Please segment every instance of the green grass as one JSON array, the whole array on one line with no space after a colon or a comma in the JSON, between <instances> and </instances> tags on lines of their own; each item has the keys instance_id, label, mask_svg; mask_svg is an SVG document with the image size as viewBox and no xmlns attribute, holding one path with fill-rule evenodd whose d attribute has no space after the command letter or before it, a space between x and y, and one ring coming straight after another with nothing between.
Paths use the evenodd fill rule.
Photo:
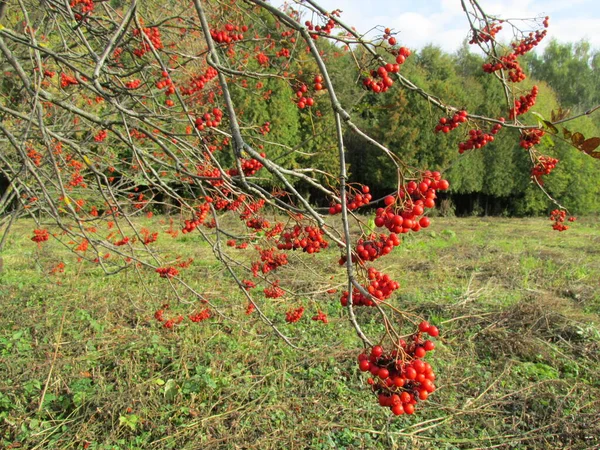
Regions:
<instances>
[{"instance_id":1,"label":"green grass","mask_svg":"<svg viewBox=\"0 0 600 450\"><path fill-rule=\"evenodd\" d=\"M213 260L210 248L196 236L160 237L158 241L172 256L195 257L191 267L183 271L194 287L220 306L230 321L220 317L166 331L152 316L162 303L171 303L170 314L190 312L205 305L180 305L164 279L153 276L143 285L133 270L107 277L95 266L66 258L64 249L52 240L39 249L30 240L32 222L18 222L5 247L0 285L0 445L6 448L83 448L98 449L311 448L315 449L596 448L600 445L600 285L600 225L597 219L581 220L565 233L553 232L543 219L435 219L431 228L409 239L376 265L402 284L393 302L402 309L428 318L441 328L436 351L427 357L436 369L438 390L409 417L394 418L377 404L355 362L361 345L338 302L339 295L313 295L304 299L310 315L297 324L286 324L281 313L288 307L276 301L264 302L265 311L305 350L296 351L277 338L262 321L245 315L245 300L231 286L227 273ZM316 256L300 255L301 269L282 269L281 278L297 288L318 289L317 277L333 275L341 280L337 249ZM374 310L356 311L366 330L380 330ZM326 325L308 319L318 307L328 313L331 321ZM64 259L66 266L64 275L48 275L51 268Z\"/></svg>"}]
</instances>

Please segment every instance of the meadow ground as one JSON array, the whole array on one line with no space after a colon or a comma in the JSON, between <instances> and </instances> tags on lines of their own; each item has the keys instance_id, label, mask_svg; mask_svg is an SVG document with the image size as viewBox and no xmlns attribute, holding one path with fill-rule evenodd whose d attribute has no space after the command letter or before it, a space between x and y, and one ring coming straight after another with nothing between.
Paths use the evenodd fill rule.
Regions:
<instances>
[{"instance_id":1,"label":"meadow ground","mask_svg":"<svg viewBox=\"0 0 600 450\"><path fill-rule=\"evenodd\" d=\"M361 449L550 448L589 449L600 448L600 220L581 220L565 233L553 232L547 219L436 218L429 229L408 239L379 265L402 284L394 304L428 319L442 330L435 351L427 357L436 369L438 390L410 416L392 417L389 411L378 406L355 362L361 346L339 303L339 296L315 296L306 302L329 313L328 325L305 318L294 325L277 318L281 329L291 334L304 351L291 349L255 316L245 316L245 302L227 281L227 274L213 258L209 247L192 235L161 236L156 244L195 259L186 274L208 298L219 298L233 321L216 318L167 330L152 317L156 308L169 301L173 312L190 312L189 305L177 305L158 276L143 286L133 270L106 277L96 267L66 258L64 249L51 240L40 249L30 240L33 222L19 221L6 244L0 278L0 443L4 448L51 449L276 449ZM304 255L302 269L282 271L281 278L298 287L311 285L318 276L337 272L338 250L332 249L315 256ZM379 327L373 309L356 311L368 331ZM49 276L51 268L64 259L65 273ZM266 310L278 311L278 303L264 303Z\"/></svg>"}]
</instances>

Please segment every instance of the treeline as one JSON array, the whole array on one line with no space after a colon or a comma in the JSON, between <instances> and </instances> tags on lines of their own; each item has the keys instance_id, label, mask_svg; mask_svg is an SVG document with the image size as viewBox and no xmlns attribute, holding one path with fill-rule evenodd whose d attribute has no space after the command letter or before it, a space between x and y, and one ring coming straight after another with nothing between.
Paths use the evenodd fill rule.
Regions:
<instances>
[{"instance_id":1,"label":"treeline","mask_svg":"<svg viewBox=\"0 0 600 450\"><path fill-rule=\"evenodd\" d=\"M458 214L527 215L545 214L555 206L530 178L532 163L528 152L520 147L518 131L502 129L494 141L483 148L458 155L458 144L466 139L470 126L465 124L448 134L434 133L434 128L443 113L416 94L396 86L383 94L374 94L362 88L356 64L367 61L366 56L343 51L324 42L323 47L338 96L349 109L357 125L394 152L401 160L418 169L443 170L452 185L446 206ZM309 167L333 174L337 173L337 150L331 121L318 119L331 114L326 92L314 92L315 104L310 110L298 108L294 102L296 86L285 85L274 79L254 84L255 89L237 86L236 96L242 104L242 118L250 123L270 122L268 141L286 144L288 148L265 144L270 156L287 160L293 166ZM550 120L552 111L570 110L569 116L577 115L600 103L600 53L592 50L588 43L566 44L551 42L542 54L524 56L521 63L529 77L519 85L525 95L536 84L540 91L537 103L521 120L528 125L537 125L541 119ZM423 89L451 104L473 113L494 117L508 117L505 94L502 85L480 69L485 60L465 46L452 55L430 46L412 54L402 67L402 73ZM546 134L537 151L560 160L552 174L543 177L544 187L551 196L576 215L600 213L600 162L576 149L563 138L562 128L581 133L586 137L600 136L600 112L566 122L557 135ZM397 177L389 158L348 129L345 140L351 182L368 184L377 195L394 190ZM298 52L296 59L299 85L303 83L311 90L312 78L317 71L310 59ZM315 192L311 201L322 204L327 202ZM254 142L261 146L261 138Z\"/></svg>"},{"instance_id":2,"label":"treeline","mask_svg":"<svg viewBox=\"0 0 600 450\"><path fill-rule=\"evenodd\" d=\"M364 128L373 130L375 138L387 146L406 162L416 167L444 170L451 184L451 203L458 214L494 214L523 215L544 214L555 206L530 178L531 162L528 152L519 146L519 137L516 131L505 129L496 135L496 139L483 148L458 155L458 144L467 139L468 127L462 126L448 134L434 133L434 127L443 114L415 94L399 89L393 89L383 95L365 94L355 107ZM588 43L566 44L551 42L542 55L530 55L522 63L530 77L521 84L525 93L535 84L540 90L537 103L522 121L535 126L541 117L550 121L552 111L571 109L570 115L577 115L600 103L600 53L592 52ZM448 54L435 47L426 47L407 60L401 71L424 89L452 104L476 114L507 117L503 87L480 69L485 60L465 47L455 54ZM581 152L565 141L560 126L558 135L547 134L537 150L560 161L554 171L543 179L545 188L552 197L576 214L594 214L600 212L600 162ZM352 138L347 140L351 172L354 180L366 183L381 192L394 188L395 175L393 166L382 155L360 140ZM572 132L580 132L586 137L600 136L600 112L565 123L563 127Z\"/></svg>"}]
</instances>

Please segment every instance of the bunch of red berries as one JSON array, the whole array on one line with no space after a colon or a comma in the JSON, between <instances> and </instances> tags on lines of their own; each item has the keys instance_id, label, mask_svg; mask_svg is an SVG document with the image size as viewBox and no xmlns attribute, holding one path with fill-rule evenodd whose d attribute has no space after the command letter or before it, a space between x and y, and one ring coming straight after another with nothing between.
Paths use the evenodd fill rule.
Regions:
<instances>
[{"instance_id":1,"label":"bunch of red berries","mask_svg":"<svg viewBox=\"0 0 600 450\"><path fill-rule=\"evenodd\" d=\"M468 114L466 110L461 110L456 113L450 117L443 117L439 119L439 123L435 128L435 132L439 132L448 133L453 130L457 128L460 124L466 122L468 119Z\"/></svg>"},{"instance_id":2,"label":"bunch of red berries","mask_svg":"<svg viewBox=\"0 0 600 450\"><path fill-rule=\"evenodd\" d=\"M263 289L264 294L268 298L273 298L273 299L281 297L285 295L285 291L281 288L279 286L279 280L274 280L276 281L272 282L270 287Z\"/></svg>"},{"instance_id":3,"label":"bunch of red berries","mask_svg":"<svg viewBox=\"0 0 600 450\"><path fill-rule=\"evenodd\" d=\"M432 341L422 338L425 333L434 338L439 335L438 329L424 321L419 326L419 330L412 335L408 342L400 340L396 348L387 354L379 344L373 347L369 355L361 353L358 358L359 367L361 371L371 373L372 377L368 379L368 384L372 386L373 392L378 395L379 404L384 407L389 407L394 415L413 414L415 406L419 400L424 401L436 388L434 384L436 377L430 364L421 360L428 352L434 350L435 345Z\"/></svg>"},{"instance_id":4,"label":"bunch of red berries","mask_svg":"<svg viewBox=\"0 0 600 450\"><path fill-rule=\"evenodd\" d=\"M260 254L260 261L261 262L257 261L252 264L252 269L254 276L258 276L259 271L266 274L280 267L288 264L288 258L286 254L282 253L278 253L275 248L263 249L256 247Z\"/></svg>"},{"instance_id":5,"label":"bunch of red berries","mask_svg":"<svg viewBox=\"0 0 600 450\"><path fill-rule=\"evenodd\" d=\"M537 86L533 86L531 92L524 96L520 96L520 98L514 102L514 108L510 112L510 118L513 119L517 116L524 114L533 106L535 105L537 97L539 90Z\"/></svg>"},{"instance_id":6,"label":"bunch of red berries","mask_svg":"<svg viewBox=\"0 0 600 450\"><path fill-rule=\"evenodd\" d=\"M188 83L189 87L182 87L181 90L182 95L188 96L193 94L203 89L208 82L215 78L218 74L217 70L212 67L208 67L204 73L200 75L193 77Z\"/></svg>"},{"instance_id":7,"label":"bunch of red berries","mask_svg":"<svg viewBox=\"0 0 600 450\"><path fill-rule=\"evenodd\" d=\"M541 142L541 138L544 136L545 132L541 129L527 129L521 131L520 146L525 149L529 149Z\"/></svg>"},{"instance_id":8,"label":"bunch of red berries","mask_svg":"<svg viewBox=\"0 0 600 450\"><path fill-rule=\"evenodd\" d=\"M133 31L133 35L137 37L141 36L142 31L147 39L151 42L154 49L159 50L163 48L163 44L161 38L160 31L158 27L149 27L151 28L135 29ZM133 52L137 57L141 57L151 50L150 44L143 39L140 47L134 50Z\"/></svg>"},{"instance_id":9,"label":"bunch of red berries","mask_svg":"<svg viewBox=\"0 0 600 450\"><path fill-rule=\"evenodd\" d=\"M566 231L569 227L564 224L566 217L566 212L567 211L563 210L556 209L551 212L550 216L550 220L555 222L552 226L553 229L559 231ZM569 217L568 222L573 222L577 219L574 217Z\"/></svg>"},{"instance_id":10,"label":"bunch of red berries","mask_svg":"<svg viewBox=\"0 0 600 450\"><path fill-rule=\"evenodd\" d=\"M518 43L513 43L511 44L514 50L514 55L523 55L532 49L540 43L542 39L546 36L548 30L541 30L543 31L536 30L535 33L531 32L527 37L523 39ZM548 19L547 17L544 22L545 27L547 27Z\"/></svg>"},{"instance_id":11,"label":"bunch of red berries","mask_svg":"<svg viewBox=\"0 0 600 450\"><path fill-rule=\"evenodd\" d=\"M199 322L203 321L211 317L211 314L209 309L207 308L195 314L194 314L188 316L191 321L196 323Z\"/></svg>"},{"instance_id":12,"label":"bunch of red berries","mask_svg":"<svg viewBox=\"0 0 600 450\"><path fill-rule=\"evenodd\" d=\"M312 319L314 321L320 321L326 324L328 323L328 319L326 314L321 311L318 311L317 315L313 316Z\"/></svg>"},{"instance_id":13,"label":"bunch of red berries","mask_svg":"<svg viewBox=\"0 0 600 450\"><path fill-rule=\"evenodd\" d=\"M473 36L469 42L469 44L484 43L488 42L495 39L495 35L502 29L502 26L493 22L487 25L481 30L473 31Z\"/></svg>"},{"instance_id":14,"label":"bunch of red berries","mask_svg":"<svg viewBox=\"0 0 600 450\"><path fill-rule=\"evenodd\" d=\"M328 247L329 243L324 239L323 240L324 231L316 227L310 226L302 227L297 225L289 231L282 234L277 246L278 250L295 250L300 248L305 252L311 254L320 252L320 250Z\"/></svg>"},{"instance_id":15,"label":"bunch of red berries","mask_svg":"<svg viewBox=\"0 0 600 450\"><path fill-rule=\"evenodd\" d=\"M221 122L223 117L223 113L220 109L215 107L212 111L212 116L210 112L206 112L202 117L197 117L195 120L195 126L199 131L203 131L207 127L215 127L215 128L219 126Z\"/></svg>"},{"instance_id":16,"label":"bunch of red berries","mask_svg":"<svg viewBox=\"0 0 600 450\"><path fill-rule=\"evenodd\" d=\"M392 280L389 275L380 273L372 267L368 269L368 278L371 282L366 288L370 295L379 301L382 301L390 297L394 291L400 287L399 283ZM362 294L357 288L353 288L352 295L352 306L375 306L375 302L368 297ZM342 306L347 306L349 295L348 291L344 291L340 299Z\"/></svg>"},{"instance_id":17,"label":"bunch of red berries","mask_svg":"<svg viewBox=\"0 0 600 450\"><path fill-rule=\"evenodd\" d=\"M374 234L371 235L367 241L362 238L358 240L355 250L356 257L361 261L374 261L380 257L389 254L393 249L395 247L400 245L401 241L396 233L390 233L389 236L381 233L378 237ZM342 257L339 264L342 265L346 262L346 258ZM353 254L353 262L356 260Z\"/></svg>"},{"instance_id":18,"label":"bunch of red berries","mask_svg":"<svg viewBox=\"0 0 600 450\"><path fill-rule=\"evenodd\" d=\"M79 84L78 80L74 77L66 74L65 73L61 73L61 88L65 88L72 85L77 85Z\"/></svg>"},{"instance_id":19,"label":"bunch of red berries","mask_svg":"<svg viewBox=\"0 0 600 450\"><path fill-rule=\"evenodd\" d=\"M228 23L225 25L224 29L220 30L214 29L210 30L211 38L217 43L222 43L229 44L233 42L240 41L244 39L243 33L248 31L248 27L244 24L242 27Z\"/></svg>"},{"instance_id":20,"label":"bunch of red berries","mask_svg":"<svg viewBox=\"0 0 600 450\"><path fill-rule=\"evenodd\" d=\"M178 275L180 273L179 272L176 268L172 267L162 267L156 269L156 272L159 273L160 277L163 278L172 278Z\"/></svg>"},{"instance_id":21,"label":"bunch of red berries","mask_svg":"<svg viewBox=\"0 0 600 450\"><path fill-rule=\"evenodd\" d=\"M31 239L32 241L37 243L39 244L42 242L49 240L49 234L47 230L45 229L34 229L34 235Z\"/></svg>"},{"instance_id":22,"label":"bunch of red berries","mask_svg":"<svg viewBox=\"0 0 600 450\"><path fill-rule=\"evenodd\" d=\"M290 323L294 323L299 321L302 317L304 313L304 307L299 307L299 308L292 310L286 312L286 322Z\"/></svg>"},{"instance_id":23,"label":"bunch of red berries","mask_svg":"<svg viewBox=\"0 0 600 450\"><path fill-rule=\"evenodd\" d=\"M461 154L468 150L481 148L489 143L494 141L494 136L499 132L502 127L502 124L495 124L490 131L490 133L485 133L481 130L477 130L473 129L469 131L469 139L466 141L459 144L459 153ZM501 121L504 122L504 118L500 118Z\"/></svg>"},{"instance_id":24,"label":"bunch of red berries","mask_svg":"<svg viewBox=\"0 0 600 450\"><path fill-rule=\"evenodd\" d=\"M125 83L125 87L128 89L137 89L141 84L141 80L137 79L135 79L131 81Z\"/></svg>"},{"instance_id":25,"label":"bunch of red berries","mask_svg":"<svg viewBox=\"0 0 600 450\"><path fill-rule=\"evenodd\" d=\"M348 210L354 210L366 205L372 200L372 196L370 193L370 188L366 185L361 188L361 193L357 193L353 195L347 195L347 206ZM333 215L341 213L342 209L342 204L334 204L329 209L329 214Z\"/></svg>"},{"instance_id":26,"label":"bunch of red berries","mask_svg":"<svg viewBox=\"0 0 600 450\"><path fill-rule=\"evenodd\" d=\"M399 234L411 231L418 231L429 226L430 222L428 217L422 216L425 208L434 208L437 190L446 190L450 187L447 180L441 179L441 174L437 172L424 171L420 182L412 181L408 182L400 191L398 196L387 196L384 200L386 208L378 208L376 212L375 225L378 227L385 227L391 232Z\"/></svg>"},{"instance_id":27,"label":"bunch of red berries","mask_svg":"<svg viewBox=\"0 0 600 450\"><path fill-rule=\"evenodd\" d=\"M532 176L540 181L541 176L550 174L555 167L559 160L548 156L543 155L538 158L537 164L533 167L531 172Z\"/></svg>"}]
</instances>

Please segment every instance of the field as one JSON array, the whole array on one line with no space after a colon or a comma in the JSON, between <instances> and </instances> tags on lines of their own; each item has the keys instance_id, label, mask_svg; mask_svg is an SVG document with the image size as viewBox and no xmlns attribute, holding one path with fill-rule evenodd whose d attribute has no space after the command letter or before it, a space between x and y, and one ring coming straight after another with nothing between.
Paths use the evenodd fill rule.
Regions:
<instances>
[{"instance_id":1,"label":"field","mask_svg":"<svg viewBox=\"0 0 600 450\"><path fill-rule=\"evenodd\" d=\"M328 325L306 318L295 324L278 323L303 350L292 350L256 317L245 315L245 301L230 288L226 274L214 260L210 248L188 234L175 239L163 234L157 243L196 259L186 273L208 297L228 300L229 322L218 317L168 330L153 318L154 310L166 301L174 311L190 312L190 306L178 305L157 276L145 287L131 270L107 278L96 268L64 257L66 251L51 240L40 249L30 241L32 222L19 221L6 244L0 276L0 441L3 448L100 449L349 449L600 448L600 221L583 218L565 233L553 232L547 219L436 218L429 229L407 240L380 264L402 285L395 302L400 308L426 317L442 331L435 350L428 358L436 369L438 390L411 415L393 418L388 410L378 406L355 362L361 346L339 303L339 295L312 298L330 317ZM302 260L313 263L281 274L292 284L309 286L317 276L332 273L340 253L334 250ZM368 329L377 329L373 310L357 312ZM64 258L65 273L49 276L50 269Z\"/></svg>"}]
</instances>

